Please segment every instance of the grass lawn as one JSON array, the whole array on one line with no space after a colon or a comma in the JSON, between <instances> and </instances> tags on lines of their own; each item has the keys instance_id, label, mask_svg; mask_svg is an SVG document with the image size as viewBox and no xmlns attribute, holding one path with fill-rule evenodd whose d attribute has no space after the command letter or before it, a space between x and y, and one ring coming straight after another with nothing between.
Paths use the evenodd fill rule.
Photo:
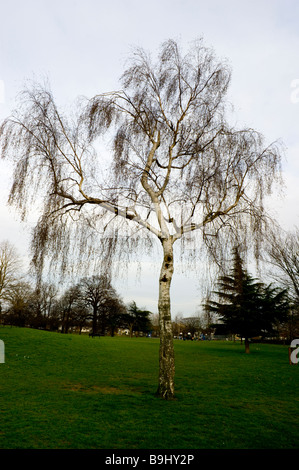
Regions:
<instances>
[{"instance_id":1,"label":"grass lawn","mask_svg":"<svg viewBox=\"0 0 299 470\"><path fill-rule=\"evenodd\" d=\"M245 355L243 346L229 342L203 342L175 341L176 371L176 400L166 402L154 396L157 386L159 340L152 338L103 337L91 339L87 336L69 335L20 328L0 327L0 338L5 342L5 363L0 364L0 449L42 449L299 449L298 422L299 400L298 396L299 376L299 365L289 365L287 346L257 344L251 345L251 355Z\"/></svg>"}]
</instances>

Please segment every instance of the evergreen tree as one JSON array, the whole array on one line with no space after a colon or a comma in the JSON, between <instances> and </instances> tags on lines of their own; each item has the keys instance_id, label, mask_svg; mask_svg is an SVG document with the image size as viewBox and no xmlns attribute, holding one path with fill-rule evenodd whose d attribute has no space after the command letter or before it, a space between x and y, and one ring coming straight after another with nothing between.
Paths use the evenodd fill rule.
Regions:
<instances>
[{"instance_id":1,"label":"evergreen tree","mask_svg":"<svg viewBox=\"0 0 299 470\"><path fill-rule=\"evenodd\" d=\"M150 323L149 316L152 312L138 308L135 301L132 301L129 305L127 311L126 319L126 323L130 331L130 336L133 337L133 330L145 332L149 331L150 327Z\"/></svg>"},{"instance_id":2,"label":"evergreen tree","mask_svg":"<svg viewBox=\"0 0 299 470\"><path fill-rule=\"evenodd\" d=\"M220 276L218 282L218 290L214 292L218 297L218 301L209 300L205 306L206 310L217 313L220 319L231 334L238 334L245 339L245 352L249 354L249 339L258 335L273 334L275 328L275 322L283 319L286 314L288 309L287 292L278 288L273 288L272 285L266 286L261 282L251 276L244 267L238 248L234 248L233 267L229 276Z\"/></svg>"}]
</instances>

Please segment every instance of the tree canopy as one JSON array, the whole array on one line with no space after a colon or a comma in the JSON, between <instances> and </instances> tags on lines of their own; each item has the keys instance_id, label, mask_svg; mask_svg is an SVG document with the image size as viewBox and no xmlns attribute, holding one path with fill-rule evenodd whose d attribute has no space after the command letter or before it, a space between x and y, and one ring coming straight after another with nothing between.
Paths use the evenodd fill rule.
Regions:
<instances>
[{"instance_id":1,"label":"tree canopy","mask_svg":"<svg viewBox=\"0 0 299 470\"><path fill-rule=\"evenodd\" d=\"M17 252L15 247L10 243L7 240L0 243L0 313L1 315L2 302L8 299L11 294L11 291L17 286L19 282L21 277L20 273L21 265L21 259Z\"/></svg>"},{"instance_id":2,"label":"tree canopy","mask_svg":"<svg viewBox=\"0 0 299 470\"><path fill-rule=\"evenodd\" d=\"M257 234L264 214L263 199L278 176L281 149L277 142L266 146L263 135L251 128L237 129L230 126L226 118L226 95L232 75L226 61L219 61L212 50L206 47L202 40L193 42L187 54L173 39L163 43L156 63L143 49L137 48L131 56L131 63L120 79L121 90L97 95L88 101L80 100L70 116L60 110L49 87L34 83L20 94L19 106L12 116L5 120L0 127L2 157L13 156L15 163L14 181L11 189L9 202L17 207L24 218L35 202L41 212L32 239L33 259L37 269L43 269L45 257L50 256L62 268L68 267L76 246L78 255L85 260L94 250L97 254L106 246L108 252L119 247L118 256L127 256L131 241L134 227L145 228L140 239L150 241L149 233L161 240L171 237L172 243L182 238L184 234L200 229L209 247L225 232L231 232L239 238L249 231L248 222L253 226L252 235ZM108 134L105 150L98 146L99 139Z\"/></svg>"}]
</instances>

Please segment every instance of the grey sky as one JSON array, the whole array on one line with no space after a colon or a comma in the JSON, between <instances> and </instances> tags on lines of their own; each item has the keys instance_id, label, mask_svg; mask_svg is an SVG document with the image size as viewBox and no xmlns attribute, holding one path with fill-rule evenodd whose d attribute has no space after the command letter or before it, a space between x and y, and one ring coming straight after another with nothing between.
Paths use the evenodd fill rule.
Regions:
<instances>
[{"instance_id":1,"label":"grey sky","mask_svg":"<svg viewBox=\"0 0 299 470\"><path fill-rule=\"evenodd\" d=\"M59 106L67 105L80 95L89 96L118 88L118 79L122 72L131 47L139 45L155 53L161 43L170 37L181 40L185 44L197 37L203 36L207 45L213 47L220 58L227 58L232 67L232 80L229 96L235 110L234 120L239 125L251 126L262 132L269 143L280 138L286 146L286 159L283 168L286 185L284 202L274 195L268 204L284 227L291 228L298 224L299 208L299 80L299 22L299 1L293 0L160 0L145 2L138 0L25 0L0 0L1 12L0 41L0 119L6 117L13 107L16 95L22 88L26 79L42 80L47 76ZM11 170L6 163L0 160L0 240L9 239L26 255L29 228L19 223L17 217L6 205ZM135 299L137 303L156 311L157 291L157 275L152 275L154 267L145 268L139 285L134 283L134 276L125 284L120 284L125 300ZM173 313L193 314L200 300L197 288L199 280L176 274L173 281Z\"/></svg>"}]
</instances>

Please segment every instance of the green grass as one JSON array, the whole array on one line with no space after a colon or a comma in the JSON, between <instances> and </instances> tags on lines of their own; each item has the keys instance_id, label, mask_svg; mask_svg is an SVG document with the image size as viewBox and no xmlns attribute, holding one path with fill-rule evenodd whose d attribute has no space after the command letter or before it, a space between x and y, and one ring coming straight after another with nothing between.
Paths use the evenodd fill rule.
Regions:
<instances>
[{"instance_id":1,"label":"green grass","mask_svg":"<svg viewBox=\"0 0 299 470\"><path fill-rule=\"evenodd\" d=\"M245 355L243 346L229 342L191 342L175 341L176 371L176 400L166 402L155 397L157 385L159 340L152 338L105 337L92 339L86 336L66 335L42 331L6 327L0 329L0 338L5 342L5 363L0 365L0 449L28 448L55 449L207 449L284 449L298 448L298 401L299 367L288 363L288 347L262 344L251 345L251 355Z\"/></svg>"}]
</instances>

